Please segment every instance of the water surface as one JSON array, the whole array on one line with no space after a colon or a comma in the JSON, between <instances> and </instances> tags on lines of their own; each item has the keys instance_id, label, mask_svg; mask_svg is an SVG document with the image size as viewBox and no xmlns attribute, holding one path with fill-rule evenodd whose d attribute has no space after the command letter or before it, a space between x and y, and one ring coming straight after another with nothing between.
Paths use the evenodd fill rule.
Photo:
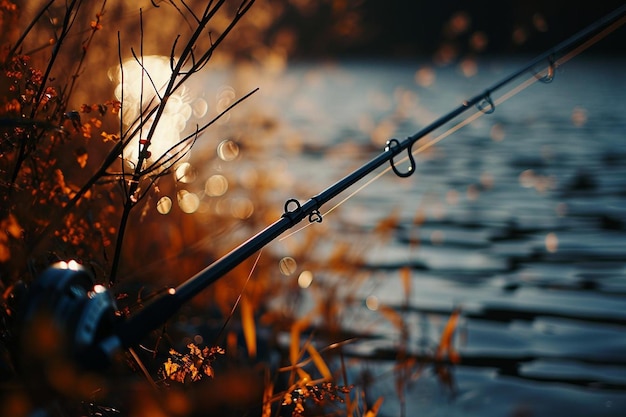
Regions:
<instances>
[{"instance_id":1,"label":"water surface","mask_svg":"<svg viewBox=\"0 0 626 417\"><path fill-rule=\"evenodd\" d=\"M622 416L626 408L626 61L617 59L579 58L558 69L552 84L537 83L417 157L416 174L404 180L390 173L373 183L323 221L333 232L344 236L366 232L395 210L401 220L388 241L372 242L364 257L371 279L353 295L364 301L347 316L345 329L376 335L346 349L360 359L350 367L355 382L366 373L373 376L368 392L369 398L386 397L379 415L468 416ZM278 81L259 78L260 98L268 108L275 107L285 136L296 135L302 153L286 155L288 169L307 199L374 156L389 137L405 138L516 69L523 61L501 59L480 64L476 74L467 78L455 67L431 67L432 85L420 85L419 71L424 64L404 62L356 62L328 65L293 65ZM419 362L435 350L445 323L456 308L462 312L454 344L461 358L460 363L437 367ZM408 334L402 339L398 330L364 305L368 299L397 310L407 324ZM406 355L416 358L415 366L406 369L401 385L395 367L401 341ZM407 304L400 280L401 268L410 267L411 291ZM292 198L292 190L278 191L278 198ZM398 397L398 386L405 396L404 404Z\"/></svg>"}]
</instances>

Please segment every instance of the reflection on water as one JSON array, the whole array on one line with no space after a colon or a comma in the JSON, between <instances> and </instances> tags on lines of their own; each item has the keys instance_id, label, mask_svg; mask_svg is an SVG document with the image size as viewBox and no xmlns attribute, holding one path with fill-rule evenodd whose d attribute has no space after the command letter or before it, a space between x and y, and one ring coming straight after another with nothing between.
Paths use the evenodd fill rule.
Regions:
<instances>
[{"instance_id":1,"label":"reflection on water","mask_svg":"<svg viewBox=\"0 0 626 417\"><path fill-rule=\"evenodd\" d=\"M536 84L417 157L417 174L404 180L389 173L363 190L323 222L345 236L371 227L397 209L401 220L390 241L375 245L364 257L373 282L359 288L363 304L346 326L382 337L353 344L351 354L363 358L368 373L375 376L367 392L386 399L380 415L397 416L403 406L407 415L438 416L578 416L622 415L626 410L626 168L626 61L580 59L559 68L552 84ZM433 68L407 63L353 63L324 67L300 64L281 76L281 91L259 79L263 104L280 110L281 126L290 126L291 132L276 133L299 143L302 154L288 156L291 172L313 195L376 154L389 137L407 137L515 69L520 62L498 61L478 67L476 75L468 78L455 68ZM398 332L386 322L373 319L372 305L391 306L409 323L407 356L415 356L405 387L406 403L398 401L395 381ZM461 363L444 368L420 366L420 359L435 346L448 317L456 307L462 309L456 343ZM406 301L398 277L406 266L410 267L411 293ZM362 368L355 367L353 378L363 378Z\"/></svg>"}]
</instances>

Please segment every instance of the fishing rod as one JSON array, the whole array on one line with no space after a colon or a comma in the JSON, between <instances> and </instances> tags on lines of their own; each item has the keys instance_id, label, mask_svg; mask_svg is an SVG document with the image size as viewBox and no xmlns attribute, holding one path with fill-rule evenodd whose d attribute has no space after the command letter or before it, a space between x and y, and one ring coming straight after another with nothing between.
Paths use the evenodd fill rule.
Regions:
<instances>
[{"instance_id":1,"label":"fishing rod","mask_svg":"<svg viewBox=\"0 0 626 417\"><path fill-rule=\"evenodd\" d=\"M556 68L603 37L616 30L626 22L626 8L625 4L532 60L519 69L458 106L419 131L403 140L389 139L382 153L302 204L296 199L288 199L284 205L284 212L279 219L177 287L169 289L126 320L120 321L114 317L114 304L105 287L90 284L86 272L79 265L68 263L57 264L44 273L42 281L29 311L36 311L40 305L50 306L44 295L53 292L68 292L68 287L73 289L73 297L81 302L80 308L67 308L69 296L63 298L64 317L78 314L78 322L70 332L75 342L80 345L76 350L86 367L102 366L119 353L138 344L150 332L165 324L185 303L285 232L305 219L312 223L320 223L323 219L320 209L325 204L383 165L387 163L396 175L403 178L411 176L415 172L416 164L413 154L413 145L435 130L473 108L477 108L477 113L492 113L499 102L492 99L492 94L527 73L532 71L535 81L549 82L553 79ZM401 171L397 164L408 160L408 167ZM542 63L548 67L538 73L533 70ZM406 150L408 154L400 161L396 161L396 157ZM76 296L76 287L82 295Z\"/></svg>"}]
</instances>

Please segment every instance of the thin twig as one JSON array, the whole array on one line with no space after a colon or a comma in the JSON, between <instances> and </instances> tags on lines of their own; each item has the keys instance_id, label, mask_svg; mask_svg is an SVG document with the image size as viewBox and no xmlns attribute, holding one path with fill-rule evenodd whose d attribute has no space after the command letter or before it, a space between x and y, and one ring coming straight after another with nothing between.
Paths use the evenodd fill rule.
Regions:
<instances>
[{"instance_id":1,"label":"thin twig","mask_svg":"<svg viewBox=\"0 0 626 417\"><path fill-rule=\"evenodd\" d=\"M64 100L63 107L66 107L68 103L73 91L80 73L80 71L85 61L86 56L92 41L96 33L100 30L98 26L100 23L100 19L104 12L106 6L107 0L103 0L100 12L96 14L95 24L92 28L89 36L85 42L83 43L82 54L76 69L72 75L69 87L66 94L65 90L62 95Z\"/></svg>"},{"instance_id":2,"label":"thin twig","mask_svg":"<svg viewBox=\"0 0 626 417\"><path fill-rule=\"evenodd\" d=\"M8 53L6 62L9 62L10 60L17 51L27 36L46 11L51 7L55 0L50 0L47 4L43 6L41 10L35 16L31 21L20 37L16 42L12 49Z\"/></svg>"}]
</instances>

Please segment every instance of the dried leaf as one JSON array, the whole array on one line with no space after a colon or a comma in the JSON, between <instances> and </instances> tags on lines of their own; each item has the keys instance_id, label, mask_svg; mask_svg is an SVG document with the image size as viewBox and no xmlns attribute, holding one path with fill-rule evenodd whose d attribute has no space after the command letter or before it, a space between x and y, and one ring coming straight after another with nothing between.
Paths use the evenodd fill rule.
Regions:
<instances>
[{"instance_id":1,"label":"dried leaf","mask_svg":"<svg viewBox=\"0 0 626 417\"><path fill-rule=\"evenodd\" d=\"M190 351L190 354L193 355L202 357L202 351L193 343L191 343L187 345L187 347Z\"/></svg>"},{"instance_id":2,"label":"dried leaf","mask_svg":"<svg viewBox=\"0 0 626 417\"><path fill-rule=\"evenodd\" d=\"M306 347L308 352L316 366L318 370L325 380L332 380L332 375L327 365L319 353L314 346L309 342Z\"/></svg>"},{"instance_id":3,"label":"dried leaf","mask_svg":"<svg viewBox=\"0 0 626 417\"><path fill-rule=\"evenodd\" d=\"M11 253L9 247L4 242L0 241L0 262L7 262L11 257Z\"/></svg>"},{"instance_id":4,"label":"dried leaf","mask_svg":"<svg viewBox=\"0 0 626 417\"><path fill-rule=\"evenodd\" d=\"M173 349L169 350L170 357L163 365L162 369L159 371L164 378L183 383L187 380L194 382L200 381L204 375L210 377L214 377L214 370L210 365L215 358L214 354L224 354L224 349L217 347L206 348L201 349L193 343L186 345L190 353L182 354Z\"/></svg>"},{"instance_id":5,"label":"dried leaf","mask_svg":"<svg viewBox=\"0 0 626 417\"><path fill-rule=\"evenodd\" d=\"M181 366L176 363L172 362L171 358L168 358L166 363L165 361L164 366L164 372L167 377L173 379L172 376L177 373L179 372L180 367Z\"/></svg>"},{"instance_id":6,"label":"dried leaf","mask_svg":"<svg viewBox=\"0 0 626 417\"><path fill-rule=\"evenodd\" d=\"M101 137L102 137L104 142L115 142L119 141L120 137L116 134L111 134L103 131L102 133L101 131Z\"/></svg>"},{"instance_id":7,"label":"dried leaf","mask_svg":"<svg viewBox=\"0 0 626 417\"><path fill-rule=\"evenodd\" d=\"M191 381L195 382L201 379L202 376L196 366L192 363L188 365L188 367L190 374Z\"/></svg>"},{"instance_id":8,"label":"dried leaf","mask_svg":"<svg viewBox=\"0 0 626 417\"><path fill-rule=\"evenodd\" d=\"M81 147L75 150L76 159L80 167L83 168L86 166L88 158L88 153L86 149L87 148Z\"/></svg>"},{"instance_id":9,"label":"dried leaf","mask_svg":"<svg viewBox=\"0 0 626 417\"><path fill-rule=\"evenodd\" d=\"M22 236L23 230L19 224L16 217L12 214L9 214L7 218L3 220L0 224L1 229L9 235L14 238L19 238Z\"/></svg>"}]
</instances>

